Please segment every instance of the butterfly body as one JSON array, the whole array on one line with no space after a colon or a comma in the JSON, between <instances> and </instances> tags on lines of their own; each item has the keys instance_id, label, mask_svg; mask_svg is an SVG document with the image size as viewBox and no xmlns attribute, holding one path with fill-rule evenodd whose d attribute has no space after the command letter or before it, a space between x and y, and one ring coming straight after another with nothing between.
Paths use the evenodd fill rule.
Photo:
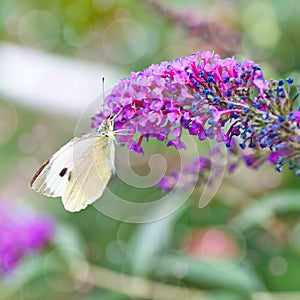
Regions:
<instances>
[{"instance_id":1,"label":"butterfly body","mask_svg":"<svg viewBox=\"0 0 300 300\"><path fill-rule=\"evenodd\" d=\"M114 161L115 145L115 139L113 129L113 120L109 119L103 121L98 130L93 129L70 141L47 160L36 172L30 182L30 186L33 190L50 197L62 197L63 204L66 210L73 212L83 209L88 205L92 203L102 195L112 175L115 171Z\"/></svg>"}]
</instances>

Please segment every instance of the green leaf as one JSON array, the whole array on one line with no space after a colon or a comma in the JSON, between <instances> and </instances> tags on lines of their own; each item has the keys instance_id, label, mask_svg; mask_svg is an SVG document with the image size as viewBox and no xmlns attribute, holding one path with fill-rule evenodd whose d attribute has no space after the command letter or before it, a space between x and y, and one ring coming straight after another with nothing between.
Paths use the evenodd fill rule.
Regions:
<instances>
[{"instance_id":1,"label":"green leaf","mask_svg":"<svg viewBox=\"0 0 300 300\"><path fill-rule=\"evenodd\" d=\"M164 276L168 278L176 278L175 275L181 273L180 279L184 281L192 284L200 288L214 288L230 290L245 293L249 293L254 291L263 289L263 284L261 280L251 268L246 263L239 261L209 262L187 256L181 255L174 256L168 255L170 256L163 256L158 262L160 276ZM175 271L181 268L182 272L177 272Z\"/></svg>"},{"instance_id":2,"label":"green leaf","mask_svg":"<svg viewBox=\"0 0 300 300\"><path fill-rule=\"evenodd\" d=\"M3 287L0 288L6 292L6 297L1 299L15 299L16 296L22 288L37 279L44 276L45 272L48 272L47 268L48 267L44 266L45 256L43 255L31 255L22 261L15 271L14 271L2 280L3 282Z\"/></svg>"},{"instance_id":3,"label":"green leaf","mask_svg":"<svg viewBox=\"0 0 300 300\"><path fill-rule=\"evenodd\" d=\"M239 293L230 291L222 290L215 290L210 292L209 292L206 294L204 299L200 299L203 300L244 300L251 299L243 295L242 295Z\"/></svg>"},{"instance_id":4,"label":"green leaf","mask_svg":"<svg viewBox=\"0 0 300 300\"><path fill-rule=\"evenodd\" d=\"M130 246L133 259L130 262L130 267L131 271L135 274L146 274L151 268L153 263L153 259L162 249L166 248L170 241L173 233L173 226L175 222L182 214L185 210L186 206L183 206L174 213L172 215L168 216L161 220L152 223L144 224L139 225L138 229L134 234L130 242ZM174 196L180 198L180 194Z\"/></svg>"},{"instance_id":5,"label":"green leaf","mask_svg":"<svg viewBox=\"0 0 300 300\"><path fill-rule=\"evenodd\" d=\"M233 225L237 226L241 230L245 230L249 228L258 224L263 224L267 220L271 218L274 214L291 212L296 211L300 211L300 195L299 190L286 190L288 191L278 192L264 197L257 202L247 207L237 216L232 220Z\"/></svg>"},{"instance_id":6,"label":"green leaf","mask_svg":"<svg viewBox=\"0 0 300 300\"><path fill-rule=\"evenodd\" d=\"M145 274L151 269L151 265L153 261L153 257L162 249L167 245L170 239L172 233L173 217L167 217L167 218L156 222L145 224L140 225L138 229L133 236L130 242L130 246L132 253L132 257L135 257L130 262L131 266L130 267L134 274Z\"/></svg>"}]
</instances>

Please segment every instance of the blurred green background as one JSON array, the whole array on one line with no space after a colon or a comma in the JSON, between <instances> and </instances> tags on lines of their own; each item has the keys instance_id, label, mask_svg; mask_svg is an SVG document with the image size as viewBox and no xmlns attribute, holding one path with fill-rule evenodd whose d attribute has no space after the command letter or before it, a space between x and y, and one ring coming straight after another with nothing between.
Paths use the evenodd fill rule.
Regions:
<instances>
[{"instance_id":1,"label":"blurred green background","mask_svg":"<svg viewBox=\"0 0 300 300\"><path fill-rule=\"evenodd\" d=\"M99 107L98 103L101 92L101 75L105 76L107 90L132 71L141 70L153 63L169 60L203 50L213 50L223 57L234 56L253 60L261 65L268 79L293 76L297 85L300 81L300 50L299 27L300 2L295 0L281 1L172 1L56 0L48 1L26 0L0 0L0 7L0 146L0 198L10 202L25 210L29 207L39 212L46 213L56 220L56 231L52 241L40 254L28 255L12 273L1 278L0 299L174 299L300 299L300 211L299 179L291 172L276 173L270 165L255 171L240 167L234 175L225 178L213 201L203 208L197 207L201 189L194 192L185 204L173 214L159 221L146 224L131 224L109 218L91 206L79 213L72 214L65 211L59 199L48 198L35 193L28 188L28 183L34 172L44 160L73 136L89 127L91 117ZM176 166L176 151L152 141L145 148L145 157L132 153L128 155L138 176L146 176L150 171L148 161L154 153L165 155L169 170ZM146 189L129 186L115 175L108 188L130 201L131 197L146 202L160 197L164 193L152 187ZM117 170L121 165L120 152L117 148Z\"/></svg>"}]
</instances>

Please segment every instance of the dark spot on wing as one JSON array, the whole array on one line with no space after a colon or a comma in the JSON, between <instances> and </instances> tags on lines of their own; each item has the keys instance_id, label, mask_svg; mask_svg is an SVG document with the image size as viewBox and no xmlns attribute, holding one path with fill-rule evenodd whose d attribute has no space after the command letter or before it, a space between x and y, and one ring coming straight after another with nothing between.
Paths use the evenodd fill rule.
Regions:
<instances>
[{"instance_id":1,"label":"dark spot on wing","mask_svg":"<svg viewBox=\"0 0 300 300\"><path fill-rule=\"evenodd\" d=\"M41 166L36 172L32 178L29 184L30 187L32 187L35 181L40 174L44 169L50 162L50 159L48 159L48 160L41 165Z\"/></svg>"},{"instance_id":2,"label":"dark spot on wing","mask_svg":"<svg viewBox=\"0 0 300 300\"><path fill-rule=\"evenodd\" d=\"M67 168L63 168L59 174L62 178L66 173L67 172Z\"/></svg>"},{"instance_id":3,"label":"dark spot on wing","mask_svg":"<svg viewBox=\"0 0 300 300\"><path fill-rule=\"evenodd\" d=\"M70 173L69 171L68 177L68 181L71 181L72 175L71 171Z\"/></svg>"}]
</instances>

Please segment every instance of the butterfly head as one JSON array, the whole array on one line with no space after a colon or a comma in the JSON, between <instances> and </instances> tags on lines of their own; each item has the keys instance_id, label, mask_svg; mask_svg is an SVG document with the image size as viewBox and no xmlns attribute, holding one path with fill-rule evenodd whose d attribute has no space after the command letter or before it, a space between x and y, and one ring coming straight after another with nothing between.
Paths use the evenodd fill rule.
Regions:
<instances>
[{"instance_id":1,"label":"butterfly head","mask_svg":"<svg viewBox=\"0 0 300 300\"><path fill-rule=\"evenodd\" d=\"M101 124L98 130L98 131L100 135L104 135L113 137L114 135L114 121L119 114L121 113L123 109L121 108L116 114L112 115L109 116L108 119L104 119Z\"/></svg>"},{"instance_id":2,"label":"butterfly head","mask_svg":"<svg viewBox=\"0 0 300 300\"><path fill-rule=\"evenodd\" d=\"M109 119L104 119L101 124L98 130L99 134L108 136L113 134L114 126L114 119L108 118Z\"/></svg>"}]
</instances>

